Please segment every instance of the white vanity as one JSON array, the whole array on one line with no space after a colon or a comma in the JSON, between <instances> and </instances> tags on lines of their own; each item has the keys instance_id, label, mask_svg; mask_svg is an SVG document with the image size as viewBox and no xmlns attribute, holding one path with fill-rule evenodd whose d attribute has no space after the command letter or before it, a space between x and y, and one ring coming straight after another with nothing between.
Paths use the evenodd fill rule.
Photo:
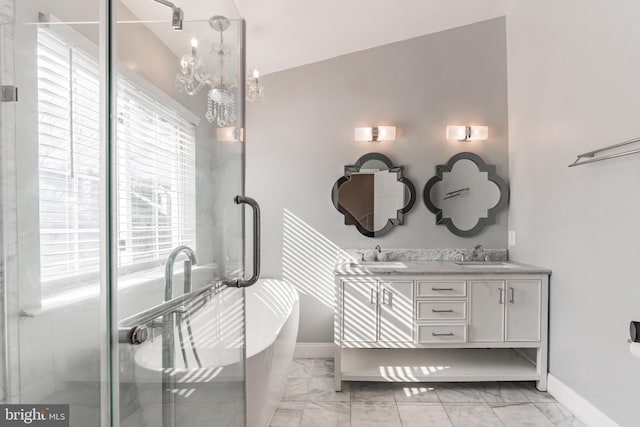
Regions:
<instances>
[{"instance_id":1,"label":"white vanity","mask_svg":"<svg viewBox=\"0 0 640 427\"><path fill-rule=\"evenodd\" d=\"M343 381L445 382L454 381L537 381L537 388L542 391L547 388L547 347L549 270L512 262L486 263L458 263L451 261L405 261L399 262L354 264L350 263L339 264L335 269L337 300L334 327L335 345L335 388L340 391Z\"/></svg>"}]
</instances>

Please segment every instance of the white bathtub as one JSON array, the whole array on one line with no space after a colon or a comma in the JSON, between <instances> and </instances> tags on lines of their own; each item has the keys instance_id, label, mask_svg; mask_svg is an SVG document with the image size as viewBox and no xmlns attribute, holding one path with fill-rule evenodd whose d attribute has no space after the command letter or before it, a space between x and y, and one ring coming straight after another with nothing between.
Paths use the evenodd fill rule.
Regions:
<instances>
[{"instance_id":1,"label":"white bathtub","mask_svg":"<svg viewBox=\"0 0 640 427\"><path fill-rule=\"evenodd\" d=\"M246 290L247 350L248 357L246 366L247 406L247 427L260 427L267 426L286 390L288 374L293 357L298 330L299 318L299 295L292 285L278 280L264 279Z\"/></svg>"},{"instance_id":2,"label":"white bathtub","mask_svg":"<svg viewBox=\"0 0 640 427\"><path fill-rule=\"evenodd\" d=\"M186 359L185 365L177 328L175 332L175 367L170 373L174 381L173 394L176 404L175 417L179 425L197 427L214 421L217 426L241 426L244 415L245 377L246 381L246 418L248 427L262 427L267 425L286 389L288 372L292 359L297 334L299 314L299 298L294 287L280 280L263 279L245 291L246 347L247 360L244 364L244 343L241 332L243 315L242 290L228 289L214 298L203 308L192 315L191 320L196 351L203 367L199 367L190 343L186 325L182 328ZM141 412L138 421L128 420L127 427L162 427L162 339L158 336L153 340L136 347L133 354L135 386Z\"/></svg>"}]
</instances>

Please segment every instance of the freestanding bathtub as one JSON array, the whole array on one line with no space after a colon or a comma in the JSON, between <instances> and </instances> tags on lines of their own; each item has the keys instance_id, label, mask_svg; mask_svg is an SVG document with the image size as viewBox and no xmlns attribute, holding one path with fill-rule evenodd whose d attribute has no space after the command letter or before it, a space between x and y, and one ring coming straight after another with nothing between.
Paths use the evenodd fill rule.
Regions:
<instances>
[{"instance_id":1,"label":"freestanding bathtub","mask_svg":"<svg viewBox=\"0 0 640 427\"><path fill-rule=\"evenodd\" d=\"M170 389L175 400L175 417L178 425L192 426L209 425L212 421L221 426L240 426L245 415L244 398L246 395L246 426L251 427L266 427L286 389L288 372L293 358L299 319L299 297L293 286L281 280L261 279L253 286L245 290L246 364L244 358L244 341L241 337L243 322L241 290L229 289L216 296L190 317L194 347L190 343L190 337L186 324L182 322L183 347L180 346L178 328L175 329L174 357L175 365L170 371L172 382ZM162 427L162 338L158 336L132 350L134 386L140 410L139 416L123 422L129 427Z\"/></svg>"}]
</instances>

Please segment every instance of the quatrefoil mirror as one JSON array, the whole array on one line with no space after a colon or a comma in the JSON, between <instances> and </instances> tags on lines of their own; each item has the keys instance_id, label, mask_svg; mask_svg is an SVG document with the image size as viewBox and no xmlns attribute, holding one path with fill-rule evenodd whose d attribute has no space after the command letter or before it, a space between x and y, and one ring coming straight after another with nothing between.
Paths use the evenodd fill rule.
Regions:
<instances>
[{"instance_id":1,"label":"quatrefoil mirror","mask_svg":"<svg viewBox=\"0 0 640 427\"><path fill-rule=\"evenodd\" d=\"M404 215L409 212L415 203L416 197L415 187L404 175L404 166L394 166L390 159L381 153L368 153L363 156L353 165L344 166L344 175L337 180L333 187L332 194L332 201L337 210L344 215L344 221L346 225L353 225L362 234L368 237L380 237L391 231L395 227L404 223Z\"/></svg>"},{"instance_id":2,"label":"quatrefoil mirror","mask_svg":"<svg viewBox=\"0 0 640 427\"><path fill-rule=\"evenodd\" d=\"M484 228L495 223L497 213L508 205L509 190L505 181L497 175L495 165L487 165L481 157L476 154L468 152L462 152L452 157L447 164L436 166L436 175L427 182L423 193L425 206L436 215L436 224L445 225L453 234L464 237L470 237L478 235Z\"/></svg>"}]
</instances>

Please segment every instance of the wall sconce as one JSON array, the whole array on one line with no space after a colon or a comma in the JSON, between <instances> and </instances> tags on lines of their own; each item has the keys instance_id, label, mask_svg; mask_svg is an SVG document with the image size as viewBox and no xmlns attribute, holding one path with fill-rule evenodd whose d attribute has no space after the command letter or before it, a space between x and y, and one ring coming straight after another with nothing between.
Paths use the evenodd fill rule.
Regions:
<instances>
[{"instance_id":1,"label":"wall sconce","mask_svg":"<svg viewBox=\"0 0 640 427\"><path fill-rule=\"evenodd\" d=\"M447 126L446 131L446 138L461 141L488 140L488 126Z\"/></svg>"},{"instance_id":2,"label":"wall sconce","mask_svg":"<svg viewBox=\"0 0 640 427\"><path fill-rule=\"evenodd\" d=\"M355 128L354 137L356 141L377 142L382 141L394 141L396 138L396 126L378 126L376 127L363 127Z\"/></svg>"},{"instance_id":3,"label":"wall sconce","mask_svg":"<svg viewBox=\"0 0 640 427\"><path fill-rule=\"evenodd\" d=\"M225 127L221 128L216 128L216 137L218 141L227 142L244 142L244 128L230 127Z\"/></svg>"}]
</instances>

